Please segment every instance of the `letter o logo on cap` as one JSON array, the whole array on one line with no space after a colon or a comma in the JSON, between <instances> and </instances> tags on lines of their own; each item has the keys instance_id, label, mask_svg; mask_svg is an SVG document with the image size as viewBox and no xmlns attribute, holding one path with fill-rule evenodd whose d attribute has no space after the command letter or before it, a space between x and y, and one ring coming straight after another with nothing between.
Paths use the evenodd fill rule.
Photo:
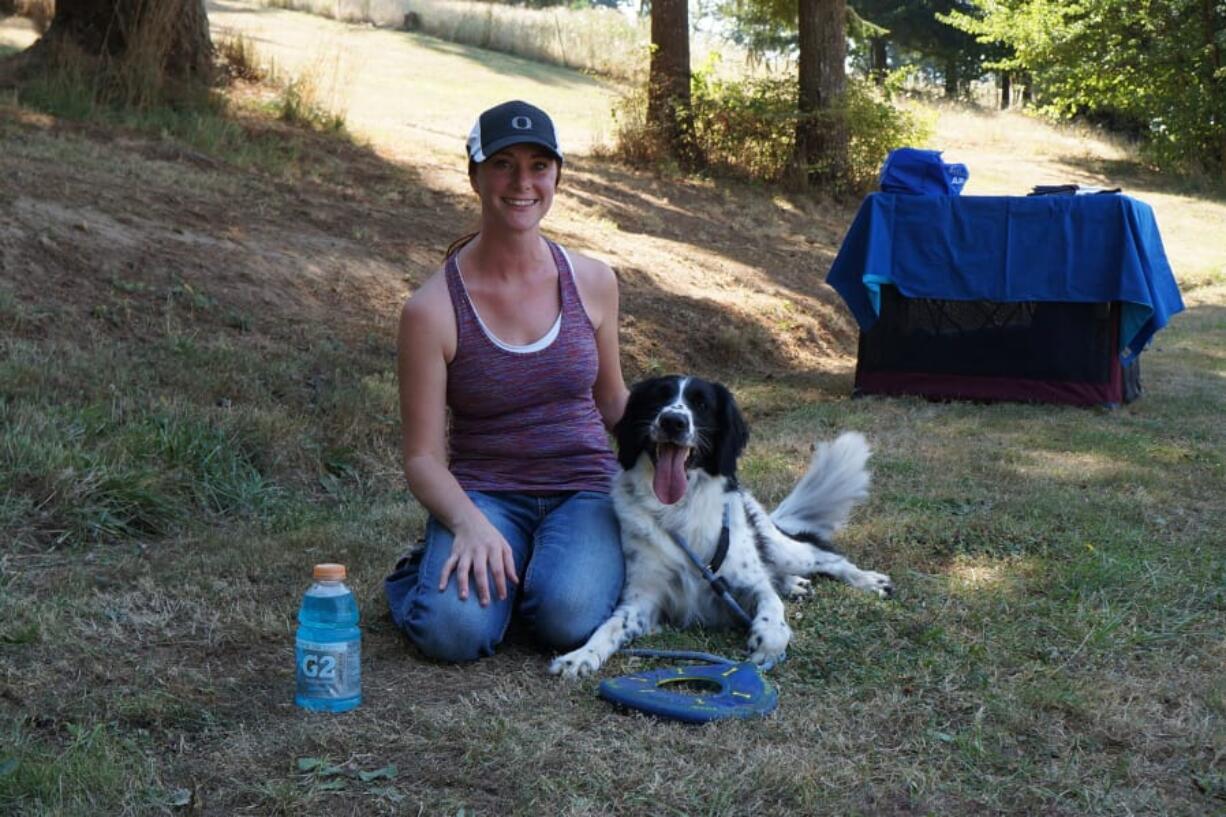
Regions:
<instances>
[{"instance_id":1,"label":"letter o logo on cap","mask_svg":"<svg viewBox=\"0 0 1226 817\"><path fill-rule=\"evenodd\" d=\"M518 115L511 120L511 127L518 130L531 130L532 126L532 121L528 116L522 115Z\"/></svg>"}]
</instances>

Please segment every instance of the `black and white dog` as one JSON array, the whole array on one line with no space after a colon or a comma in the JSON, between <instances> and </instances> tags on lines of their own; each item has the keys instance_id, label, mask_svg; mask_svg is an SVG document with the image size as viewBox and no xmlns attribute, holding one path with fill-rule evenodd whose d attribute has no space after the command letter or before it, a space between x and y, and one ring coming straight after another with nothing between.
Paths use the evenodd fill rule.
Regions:
<instances>
[{"instance_id":1,"label":"black and white dog","mask_svg":"<svg viewBox=\"0 0 1226 817\"><path fill-rule=\"evenodd\" d=\"M870 479L866 466L870 451L862 434L846 433L817 447L806 474L771 515L736 480L737 461L748 440L748 429L731 393L724 386L692 377L670 376L646 380L633 387L624 416L615 430L622 473L615 480L613 494L626 560L626 580L618 607L581 648L553 660L549 672L569 677L590 675L627 642L654 630L663 619L682 627L694 624L717 626L735 623L735 618L669 534L681 536L718 577L725 580L735 599L753 619L748 644L751 660L760 664L776 661L784 652L791 636L780 594L797 598L811 591L806 577L820 574L885 597L894 591L888 575L860 569L826 544L845 522L854 506L866 498ZM727 548L719 564L714 564L724 524L727 503Z\"/></svg>"}]
</instances>

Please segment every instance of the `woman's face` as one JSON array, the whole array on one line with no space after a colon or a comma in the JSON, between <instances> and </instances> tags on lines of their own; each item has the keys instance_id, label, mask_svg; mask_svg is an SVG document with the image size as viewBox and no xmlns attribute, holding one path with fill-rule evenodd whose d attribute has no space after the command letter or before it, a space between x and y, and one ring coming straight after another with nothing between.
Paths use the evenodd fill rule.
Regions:
<instances>
[{"instance_id":1,"label":"woman's face","mask_svg":"<svg viewBox=\"0 0 1226 817\"><path fill-rule=\"evenodd\" d=\"M556 158L539 146L527 143L511 146L498 152L476 167L470 178L473 188L481 198L483 226L492 220L514 231L523 231L535 228L550 209L556 189L559 167Z\"/></svg>"}]
</instances>

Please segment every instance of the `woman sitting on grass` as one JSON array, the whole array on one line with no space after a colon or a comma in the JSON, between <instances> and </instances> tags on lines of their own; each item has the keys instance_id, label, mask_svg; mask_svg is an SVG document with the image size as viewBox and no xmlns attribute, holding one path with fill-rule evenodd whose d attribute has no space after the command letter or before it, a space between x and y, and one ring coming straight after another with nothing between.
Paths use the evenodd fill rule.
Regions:
<instances>
[{"instance_id":1,"label":"woman sitting on grass","mask_svg":"<svg viewBox=\"0 0 1226 817\"><path fill-rule=\"evenodd\" d=\"M551 206L564 161L550 117L533 105L513 100L482 113L468 138L469 178L481 202L480 230L449 247L444 268L429 278L405 304L400 320L398 369L405 469L410 490L429 512L424 548L401 560L385 583L393 620L426 655L446 661L466 661L493 654L515 613L543 646L558 651L576 648L611 614L621 589L624 571L618 524L608 495L616 465L606 434L623 414L627 395L619 360L617 282L608 265L565 250L541 236L540 223Z\"/></svg>"}]
</instances>

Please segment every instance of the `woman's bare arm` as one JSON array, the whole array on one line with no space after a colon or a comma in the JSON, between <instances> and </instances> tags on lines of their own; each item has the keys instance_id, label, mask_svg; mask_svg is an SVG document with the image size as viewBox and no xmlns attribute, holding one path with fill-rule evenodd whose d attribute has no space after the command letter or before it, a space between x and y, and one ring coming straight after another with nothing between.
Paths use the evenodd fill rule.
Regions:
<instances>
[{"instance_id":1,"label":"woman's bare arm","mask_svg":"<svg viewBox=\"0 0 1226 817\"><path fill-rule=\"evenodd\" d=\"M576 281L585 308L595 329L599 366L592 394L607 429L612 430L623 414L628 394L620 364L619 327L619 295L617 278L609 266L603 262L575 253L573 257Z\"/></svg>"},{"instance_id":2,"label":"woman's bare arm","mask_svg":"<svg viewBox=\"0 0 1226 817\"><path fill-rule=\"evenodd\" d=\"M444 590L453 570L456 574L460 598L467 600L471 575L480 604L485 605L490 601L489 581L491 577L499 599L507 597L507 581L518 583L512 552L504 538L470 500L447 467L446 430L447 364L455 349L455 324L449 298L441 276L435 276L406 302L401 314L398 338L398 370L404 469L410 490L422 505L454 535L453 551L443 569L439 590Z\"/></svg>"}]
</instances>

